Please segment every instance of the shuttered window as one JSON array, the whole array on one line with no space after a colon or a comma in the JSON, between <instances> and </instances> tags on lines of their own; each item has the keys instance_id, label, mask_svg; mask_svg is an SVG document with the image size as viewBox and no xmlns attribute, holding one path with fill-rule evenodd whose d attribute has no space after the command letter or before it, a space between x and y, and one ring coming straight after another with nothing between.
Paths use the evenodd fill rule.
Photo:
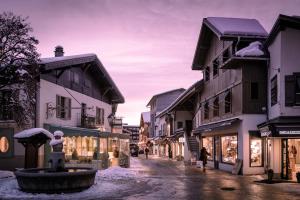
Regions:
<instances>
[{"instance_id":1,"label":"shuttered window","mask_svg":"<svg viewBox=\"0 0 300 200\"><path fill-rule=\"evenodd\" d=\"M232 100L231 97L231 93L229 90L226 94L225 99L225 113L230 113L231 111Z\"/></svg>"},{"instance_id":2,"label":"shuttered window","mask_svg":"<svg viewBox=\"0 0 300 200\"><path fill-rule=\"evenodd\" d=\"M209 81L210 79L210 70L209 66L205 68L205 81Z\"/></svg>"},{"instance_id":3,"label":"shuttered window","mask_svg":"<svg viewBox=\"0 0 300 200\"><path fill-rule=\"evenodd\" d=\"M105 112L103 108L98 108L97 106L96 111L96 124L99 125L104 125L104 120Z\"/></svg>"},{"instance_id":4,"label":"shuttered window","mask_svg":"<svg viewBox=\"0 0 300 200\"><path fill-rule=\"evenodd\" d=\"M207 101L204 105L204 119L208 119L209 117L209 104Z\"/></svg>"},{"instance_id":5,"label":"shuttered window","mask_svg":"<svg viewBox=\"0 0 300 200\"><path fill-rule=\"evenodd\" d=\"M57 106L56 112L57 110L56 114L57 118L66 119L71 119L71 99L69 98L57 95L56 98L56 108Z\"/></svg>"},{"instance_id":6,"label":"shuttered window","mask_svg":"<svg viewBox=\"0 0 300 200\"><path fill-rule=\"evenodd\" d=\"M213 115L214 117L219 116L219 99L220 98L216 97L213 103Z\"/></svg>"},{"instance_id":7,"label":"shuttered window","mask_svg":"<svg viewBox=\"0 0 300 200\"><path fill-rule=\"evenodd\" d=\"M285 106L294 106L295 102L295 97L296 87L295 89L296 83L296 77L293 75L288 75L286 76L285 77Z\"/></svg>"},{"instance_id":8,"label":"shuttered window","mask_svg":"<svg viewBox=\"0 0 300 200\"><path fill-rule=\"evenodd\" d=\"M277 105L278 98L277 100L278 92L277 79L277 75L275 75L271 80L271 106L275 105L276 103Z\"/></svg>"},{"instance_id":9,"label":"shuttered window","mask_svg":"<svg viewBox=\"0 0 300 200\"><path fill-rule=\"evenodd\" d=\"M213 76L214 78L219 75L218 74L219 61L217 57L213 62Z\"/></svg>"}]
</instances>

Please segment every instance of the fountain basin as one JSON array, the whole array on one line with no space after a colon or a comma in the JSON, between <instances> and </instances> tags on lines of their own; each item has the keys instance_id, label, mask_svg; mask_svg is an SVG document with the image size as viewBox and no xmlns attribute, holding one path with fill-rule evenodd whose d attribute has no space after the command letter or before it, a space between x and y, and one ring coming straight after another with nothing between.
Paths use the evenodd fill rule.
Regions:
<instances>
[{"instance_id":1,"label":"fountain basin","mask_svg":"<svg viewBox=\"0 0 300 200\"><path fill-rule=\"evenodd\" d=\"M25 192L36 193L63 193L78 192L91 187L94 183L96 172L97 171L91 168L73 167L69 168L67 166L63 172L51 172L51 168L38 168L24 169L16 171L15 174L18 184L21 190Z\"/></svg>"}]
</instances>

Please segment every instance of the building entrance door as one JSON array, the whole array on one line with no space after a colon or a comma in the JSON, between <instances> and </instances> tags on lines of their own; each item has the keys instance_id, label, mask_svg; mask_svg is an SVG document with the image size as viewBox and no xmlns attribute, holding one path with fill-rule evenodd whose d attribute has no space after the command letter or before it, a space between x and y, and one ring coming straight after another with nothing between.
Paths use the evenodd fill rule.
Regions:
<instances>
[{"instance_id":1,"label":"building entrance door","mask_svg":"<svg viewBox=\"0 0 300 200\"><path fill-rule=\"evenodd\" d=\"M220 136L215 136L214 139L214 167L215 169L219 169L220 152Z\"/></svg>"}]
</instances>

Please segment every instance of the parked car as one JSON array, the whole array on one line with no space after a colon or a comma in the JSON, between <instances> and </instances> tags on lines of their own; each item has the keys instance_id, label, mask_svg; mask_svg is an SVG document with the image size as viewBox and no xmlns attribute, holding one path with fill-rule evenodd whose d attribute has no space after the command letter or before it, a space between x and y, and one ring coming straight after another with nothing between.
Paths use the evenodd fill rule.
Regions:
<instances>
[{"instance_id":1,"label":"parked car","mask_svg":"<svg viewBox=\"0 0 300 200\"><path fill-rule=\"evenodd\" d=\"M134 144L130 144L130 152L131 156L139 157L138 156L139 152L139 148L138 145Z\"/></svg>"}]
</instances>

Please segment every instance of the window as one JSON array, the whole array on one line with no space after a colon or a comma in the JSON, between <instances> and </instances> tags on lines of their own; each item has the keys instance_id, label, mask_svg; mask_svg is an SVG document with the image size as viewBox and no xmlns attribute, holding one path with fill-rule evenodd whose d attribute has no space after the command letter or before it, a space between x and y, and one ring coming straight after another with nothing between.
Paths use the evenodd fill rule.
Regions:
<instances>
[{"instance_id":1,"label":"window","mask_svg":"<svg viewBox=\"0 0 300 200\"><path fill-rule=\"evenodd\" d=\"M275 105L276 103L277 105L277 98L278 94L276 93L278 93L277 80L277 75L275 75L271 80L271 106Z\"/></svg>"},{"instance_id":2,"label":"window","mask_svg":"<svg viewBox=\"0 0 300 200\"><path fill-rule=\"evenodd\" d=\"M231 111L231 106L232 102L231 97L231 93L232 92L228 91L225 96L225 113L230 113Z\"/></svg>"},{"instance_id":3,"label":"window","mask_svg":"<svg viewBox=\"0 0 300 200\"><path fill-rule=\"evenodd\" d=\"M178 121L177 124L177 129L183 128L183 122L182 121Z\"/></svg>"},{"instance_id":4,"label":"window","mask_svg":"<svg viewBox=\"0 0 300 200\"><path fill-rule=\"evenodd\" d=\"M210 79L210 69L208 65L205 69L205 81L209 81Z\"/></svg>"},{"instance_id":5,"label":"window","mask_svg":"<svg viewBox=\"0 0 300 200\"><path fill-rule=\"evenodd\" d=\"M262 139L260 138L255 137L251 137L250 142L250 166L253 167L259 167L263 166L263 157L262 159L263 154L262 147L263 147L262 143Z\"/></svg>"},{"instance_id":6,"label":"window","mask_svg":"<svg viewBox=\"0 0 300 200\"><path fill-rule=\"evenodd\" d=\"M0 138L0 153L6 153L9 149L9 142L7 138L7 137L4 136Z\"/></svg>"},{"instance_id":7,"label":"window","mask_svg":"<svg viewBox=\"0 0 300 200\"><path fill-rule=\"evenodd\" d=\"M295 100L295 104L299 106L300 106L300 76L297 76L296 79L296 85Z\"/></svg>"},{"instance_id":8,"label":"window","mask_svg":"<svg viewBox=\"0 0 300 200\"><path fill-rule=\"evenodd\" d=\"M71 119L71 99L69 98L57 95L56 98L56 104L57 110L56 108L57 114L57 118L66 119Z\"/></svg>"},{"instance_id":9,"label":"window","mask_svg":"<svg viewBox=\"0 0 300 200\"><path fill-rule=\"evenodd\" d=\"M11 103L10 99L11 95L11 92L9 91L0 91L0 120L13 120L13 113L12 109L10 105Z\"/></svg>"},{"instance_id":10,"label":"window","mask_svg":"<svg viewBox=\"0 0 300 200\"><path fill-rule=\"evenodd\" d=\"M71 71L71 81L74 83L79 84L79 74L77 72Z\"/></svg>"},{"instance_id":11,"label":"window","mask_svg":"<svg viewBox=\"0 0 300 200\"><path fill-rule=\"evenodd\" d=\"M230 47L226 49L223 53L223 63L224 63L229 59L230 53Z\"/></svg>"},{"instance_id":12,"label":"window","mask_svg":"<svg viewBox=\"0 0 300 200\"><path fill-rule=\"evenodd\" d=\"M208 119L209 117L209 104L207 101L204 106L204 119Z\"/></svg>"},{"instance_id":13,"label":"window","mask_svg":"<svg viewBox=\"0 0 300 200\"><path fill-rule=\"evenodd\" d=\"M88 88L92 88L91 87L92 83L91 85L91 80L87 79L85 79L84 82L84 86Z\"/></svg>"},{"instance_id":14,"label":"window","mask_svg":"<svg viewBox=\"0 0 300 200\"><path fill-rule=\"evenodd\" d=\"M285 105L288 106L300 106L300 73L294 73L294 75L289 75L285 76Z\"/></svg>"},{"instance_id":15,"label":"window","mask_svg":"<svg viewBox=\"0 0 300 200\"><path fill-rule=\"evenodd\" d=\"M208 161L209 160L213 160L213 154L214 156L213 147L213 137L206 137L202 138L202 146L206 148L207 151L210 155L207 156Z\"/></svg>"},{"instance_id":16,"label":"window","mask_svg":"<svg viewBox=\"0 0 300 200\"><path fill-rule=\"evenodd\" d=\"M252 100L257 99L258 99L259 95L259 91L258 82L251 82L251 98Z\"/></svg>"},{"instance_id":17,"label":"window","mask_svg":"<svg viewBox=\"0 0 300 200\"><path fill-rule=\"evenodd\" d=\"M218 72L219 70L218 69L219 65L219 61L217 57L213 62L213 77L214 77L218 76Z\"/></svg>"},{"instance_id":18,"label":"window","mask_svg":"<svg viewBox=\"0 0 300 200\"><path fill-rule=\"evenodd\" d=\"M105 113L103 108L100 108L96 107L96 124L100 125L104 125L104 117Z\"/></svg>"},{"instance_id":19,"label":"window","mask_svg":"<svg viewBox=\"0 0 300 200\"><path fill-rule=\"evenodd\" d=\"M227 163L234 164L236 162L237 156L237 136L223 136L221 137L222 155L222 162Z\"/></svg>"},{"instance_id":20,"label":"window","mask_svg":"<svg viewBox=\"0 0 300 200\"><path fill-rule=\"evenodd\" d=\"M214 117L219 116L219 99L220 98L216 97L213 103L213 115Z\"/></svg>"}]
</instances>

